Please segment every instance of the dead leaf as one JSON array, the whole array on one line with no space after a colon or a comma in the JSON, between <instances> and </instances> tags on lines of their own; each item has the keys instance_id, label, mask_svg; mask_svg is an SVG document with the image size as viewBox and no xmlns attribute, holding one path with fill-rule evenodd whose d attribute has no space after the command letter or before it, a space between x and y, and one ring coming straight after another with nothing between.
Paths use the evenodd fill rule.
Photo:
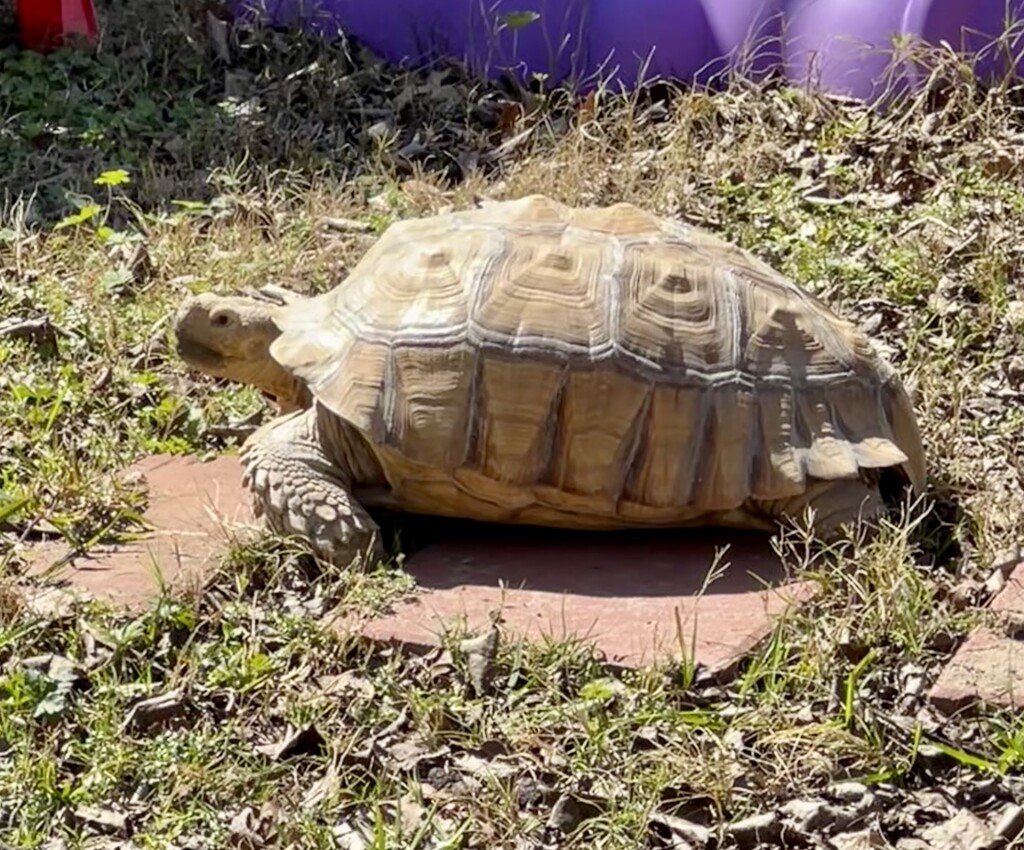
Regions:
<instances>
[{"instance_id":1,"label":"dead leaf","mask_svg":"<svg viewBox=\"0 0 1024 850\"><path fill-rule=\"evenodd\" d=\"M372 829L370 825L365 823L361 824L355 823L351 819L342 822L332 829L332 834L340 850L366 850L371 846L372 838Z\"/></svg>"},{"instance_id":2,"label":"dead leaf","mask_svg":"<svg viewBox=\"0 0 1024 850\"><path fill-rule=\"evenodd\" d=\"M297 756L307 756L318 755L322 750L326 742L315 726L310 725L302 729L291 729L281 741L255 746L256 751L276 761L280 761Z\"/></svg>"},{"instance_id":3,"label":"dead leaf","mask_svg":"<svg viewBox=\"0 0 1024 850\"><path fill-rule=\"evenodd\" d=\"M127 814L115 810L111 808L95 806L80 806L68 812L67 819L70 825L76 827L86 826L98 832L119 837L129 837L129 819Z\"/></svg>"},{"instance_id":4,"label":"dead leaf","mask_svg":"<svg viewBox=\"0 0 1024 850\"><path fill-rule=\"evenodd\" d=\"M488 631L483 635L461 641L459 649L466 657L467 671L476 696L482 696L488 691L494 672L494 666L500 639L500 632L496 624L492 624Z\"/></svg>"},{"instance_id":5,"label":"dead leaf","mask_svg":"<svg viewBox=\"0 0 1024 850\"><path fill-rule=\"evenodd\" d=\"M28 610L37 616L53 621L65 620L75 616L78 606L82 603L92 598L90 594L83 590L58 587L42 587L33 589L25 594L24 603Z\"/></svg>"},{"instance_id":6,"label":"dead leaf","mask_svg":"<svg viewBox=\"0 0 1024 850\"><path fill-rule=\"evenodd\" d=\"M273 843L276 831L276 822L279 812L279 807L271 801L267 801L258 813L250 806L245 807L231 819L228 832L228 845L239 850L257 850Z\"/></svg>"},{"instance_id":7,"label":"dead leaf","mask_svg":"<svg viewBox=\"0 0 1024 850\"><path fill-rule=\"evenodd\" d=\"M44 349L56 351L58 332L48 316L29 319L12 317L0 322L0 338L27 341L35 348L40 351Z\"/></svg>"},{"instance_id":8,"label":"dead leaf","mask_svg":"<svg viewBox=\"0 0 1024 850\"><path fill-rule=\"evenodd\" d=\"M600 812L600 807L592 801L582 799L564 792L558 799L550 812L547 822L547 828L557 830L564 834L570 833L586 820L596 817Z\"/></svg>"},{"instance_id":9,"label":"dead leaf","mask_svg":"<svg viewBox=\"0 0 1024 850\"><path fill-rule=\"evenodd\" d=\"M111 384L113 377L113 369L109 366L105 366L97 377L92 382L90 386L90 392L94 394L102 392Z\"/></svg>"},{"instance_id":10,"label":"dead leaf","mask_svg":"<svg viewBox=\"0 0 1024 850\"><path fill-rule=\"evenodd\" d=\"M317 683L325 696L332 696L346 694L362 697L366 699L372 699L376 692L374 685L368 680L351 669L340 674L319 677Z\"/></svg>"},{"instance_id":11,"label":"dead leaf","mask_svg":"<svg viewBox=\"0 0 1024 850\"><path fill-rule=\"evenodd\" d=\"M426 810L415 799L411 793L407 793L399 799L399 816L404 834L413 834L418 830L426 816Z\"/></svg>"},{"instance_id":12,"label":"dead leaf","mask_svg":"<svg viewBox=\"0 0 1024 850\"><path fill-rule=\"evenodd\" d=\"M892 846L876 827L855 832L844 833L833 836L830 841L836 850L888 850Z\"/></svg>"},{"instance_id":13,"label":"dead leaf","mask_svg":"<svg viewBox=\"0 0 1024 850\"><path fill-rule=\"evenodd\" d=\"M514 102L505 102L500 105L497 118L496 128L502 135L506 135L511 132L522 118L524 114L524 110L521 104Z\"/></svg>"},{"instance_id":14,"label":"dead leaf","mask_svg":"<svg viewBox=\"0 0 1024 850\"><path fill-rule=\"evenodd\" d=\"M214 54L225 63L231 63L231 53L228 38L228 23L207 10L206 15L206 25L207 37Z\"/></svg>"},{"instance_id":15,"label":"dead leaf","mask_svg":"<svg viewBox=\"0 0 1024 850\"><path fill-rule=\"evenodd\" d=\"M472 777L477 778L485 776L503 779L516 775L520 771L516 765L494 759L489 760L469 753L464 753L453 757L452 764L455 768Z\"/></svg>"},{"instance_id":16,"label":"dead leaf","mask_svg":"<svg viewBox=\"0 0 1024 850\"><path fill-rule=\"evenodd\" d=\"M333 795L340 787L340 776L336 766L332 763L328 767L324 775L310 786L303 796L301 804L303 808L308 810L314 808Z\"/></svg>"},{"instance_id":17,"label":"dead leaf","mask_svg":"<svg viewBox=\"0 0 1024 850\"><path fill-rule=\"evenodd\" d=\"M582 99L577 108L577 121L582 124L591 121L595 117L597 109L597 91L595 90L589 93Z\"/></svg>"},{"instance_id":18,"label":"dead leaf","mask_svg":"<svg viewBox=\"0 0 1024 850\"><path fill-rule=\"evenodd\" d=\"M654 812L649 819L649 827L662 838L671 842L668 846L683 846L704 847L712 835L712 830L706 826L662 812Z\"/></svg>"},{"instance_id":19,"label":"dead leaf","mask_svg":"<svg viewBox=\"0 0 1024 850\"><path fill-rule=\"evenodd\" d=\"M146 244L141 242L115 244L110 250L109 257L115 262L133 291L137 291L145 286L151 279L154 269Z\"/></svg>"},{"instance_id":20,"label":"dead leaf","mask_svg":"<svg viewBox=\"0 0 1024 850\"><path fill-rule=\"evenodd\" d=\"M124 722L124 728L134 728L146 732L156 726L161 726L174 719L182 716L185 711L184 692L180 689L175 689L162 694L141 700L131 707Z\"/></svg>"},{"instance_id":21,"label":"dead leaf","mask_svg":"<svg viewBox=\"0 0 1024 850\"><path fill-rule=\"evenodd\" d=\"M404 772L417 773L436 764L451 752L448 747L444 746L435 750L431 750L418 741L411 739L407 739L395 743L388 747L388 754L394 765L395 769Z\"/></svg>"},{"instance_id":22,"label":"dead leaf","mask_svg":"<svg viewBox=\"0 0 1024 850\"><path fill-rule=\"evenodd\" d=\"M207 433L218 438L228 440L244 441L255 432L262 422L264 414L264 410L260 409L245 418L220 424L212 424L207 427Z\"/></svg>"}]
</instances>

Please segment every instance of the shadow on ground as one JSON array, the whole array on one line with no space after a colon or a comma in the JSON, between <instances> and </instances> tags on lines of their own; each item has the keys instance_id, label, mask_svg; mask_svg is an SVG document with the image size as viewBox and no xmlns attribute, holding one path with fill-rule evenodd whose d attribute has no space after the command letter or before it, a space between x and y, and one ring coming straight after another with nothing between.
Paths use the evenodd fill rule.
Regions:
<instances>
[{"instance_id":1,"label":"shadow on ground","mask_svg":"<svg viewBox=\"0 0 1024 850\"><path fill-rule=\"evenodd\" d=\"M713 594L745 594L786 581L785 567L772 547L770 534L728 529L643 530L619 532L582 532L526 527L513 527L431 518L382 516L377 516L387 537L394 539L407 559L406 568L422 588L445 589L466 585L526 587L534 591L601 597L678 597L698 594L711 572L726 567L708 589ZM427 548L432 552L428 559L420 555Z\"/></svg>"}]
</instances>

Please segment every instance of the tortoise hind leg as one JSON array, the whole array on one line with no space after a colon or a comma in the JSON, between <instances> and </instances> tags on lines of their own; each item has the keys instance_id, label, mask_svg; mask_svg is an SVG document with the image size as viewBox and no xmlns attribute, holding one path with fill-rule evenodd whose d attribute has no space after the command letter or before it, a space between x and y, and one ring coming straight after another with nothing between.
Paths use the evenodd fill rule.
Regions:
<instances>
[{"instance_id":1,"label":"tortoise hind leg","mask_svg":"<svg viewBox=\"0 0 1024 850\"><path fill-rule=\"evenodd\" d=\"M760 504L761 509L779 521L803 523L808 507L814 511L813 530L815 535L824 538L835 536L842 525L874 520L886 511L886 506L878 485L858 478L831 480L811 480L803 494L785 499Z\"/></svg>"},{"instance_id":2,"label":"tortoise hind leg","mask_svg":"<svg viewBox=\"0 0 1024 850\"><path fill-rule=\"evenodd\" d=\"M317 405L279 417L262 426L248 438L241 451L244 473L243 482L252 493L255 515L263 517L269 530L287 536L297 536L305 540L317 557L336 566L347 567L361 556L381 560L384 554L379 527L351 493L350 471L340 467L324 453L317 434Z\"/></svg>"}]
</instances>

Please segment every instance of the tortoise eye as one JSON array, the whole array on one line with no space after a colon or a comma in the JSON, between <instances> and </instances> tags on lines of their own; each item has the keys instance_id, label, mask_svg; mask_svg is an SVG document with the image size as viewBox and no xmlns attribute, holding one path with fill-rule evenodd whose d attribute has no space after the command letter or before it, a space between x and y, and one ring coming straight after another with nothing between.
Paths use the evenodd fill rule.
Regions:
<instances>
[{"instance_id":1,"label":"tortoise eye","mask_svg":"<svg viewBox=\"0 0 1024 850\"><path fill-rule=\"evenodd\" d=\"M212 312L210 321L212 326L220 328L225 328L232 324L232 316L230 312L226 310L220 310Z\"/></svg>"}]
</instances>

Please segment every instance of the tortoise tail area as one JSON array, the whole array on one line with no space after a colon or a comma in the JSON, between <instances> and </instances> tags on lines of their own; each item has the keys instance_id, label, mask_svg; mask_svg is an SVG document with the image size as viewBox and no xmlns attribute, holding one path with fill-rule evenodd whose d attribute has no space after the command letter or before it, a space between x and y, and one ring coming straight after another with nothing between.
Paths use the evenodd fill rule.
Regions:
<instances>
[{"instance_id":1,"label":"tortoise tail area","mask_svg":"<svg viewBox=\"0 0 1024 850\"><path fill-rule=\"evenodd\" d=\"M918 420L911 398L903 383L894 371L890 369L890 373L882 388L883 398L888 418L891 425L895 441L908 456L908 460L902 467L912 489L917 494L924 492L927 482L927 461Z\"/></svg>"},{"instance_id":2,"label":"tortoise tail area","mask_svg":"<svg viewBox=\"0 0 1024 850\"><path fill-rule=\"evenodd\" d=\"M619 512L626 517L665 517L684 506L708 512L727 511L751 502L776 502L801 495L816 481L874 478L887 469L902 468L915 490L923 486L923 466L916 423L902 387L851 378L841 386L792 388L780 386L751 388L738 385L703 388L657 387L642 411L647 420L628 432L640 436L620 491Z\"/></svg>"}]
</instances>

